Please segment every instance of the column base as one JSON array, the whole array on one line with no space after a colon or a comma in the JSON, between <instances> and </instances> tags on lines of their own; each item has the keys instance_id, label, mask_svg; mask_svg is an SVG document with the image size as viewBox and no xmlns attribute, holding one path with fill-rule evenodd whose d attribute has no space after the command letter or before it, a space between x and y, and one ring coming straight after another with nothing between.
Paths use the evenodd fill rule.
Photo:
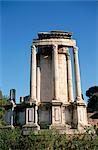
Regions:
<instances>
[{"instance_id":1,"label":"column base","mask_svg":"<svg viewBox=\"0 0 98 150\"><path fill-rule=\"evenodd\" d=\"M58 131L59 133L64 134L65 132L65 106L63 106L63 103L61 101L57 100L52 100L52 121L50 127L49 125L49 129L53 129Z\"/></svg>"},{"instance_id":2,"label":"column base","mask_svg":"<svg viewBox=\"0 0 98 150\"><path fill-rule=\"evenodd\" d=\"M73 102L78 103L85 104L84 100L80 97L76 97L75 101Z\"/></svg>"},{"instance_id":3,"label":"column base","mask_svg":"<svg viewBox=\"0 0 98 150\"><path fill-rule=\"evenodd\" d=\"M77 131L78 129L81 133L83 129L83 133L85 129L88 125L87 118L87 113L86 106L84 102L82 103L83 102L79 103L81 102L77 103L79 102L75 102L73 106L74 106L73 113L73 124L76 129L77 127Z\"/></svg>"},{"instance_id":4,"label":"column base","mask_svg":"<svg viewBox=\"0 0 98 150\"><path fill-rule=\"evenodd\" d=\"M40 130L40 126L39 125L34 123L35 124L26 124L22 127L23 133L23 135L27 135L32 132L36 132Z\"/></svg>"},{"instance_id":5,"label":"column base","mask_svg":"<svg viewBox=\"0 0 98 150\"><path fill-rule=\"evenodd\" d=\"M7 125L3 126L0 126L0 129L12 129L16 128L12 125Z\"/></svg>"},{"instance_id":6,"label":"column base","mask_svg":"<svg viewBox=\"0 0 98 150\"><path fill-rule=\"evenodd\" d=\"M67 133L66 132L66 126L62 124L51 124L49 128L50 129L55 130L53 131L58 130L56 131L60 133L61 134Z\"/></svg>"}]
</instances>

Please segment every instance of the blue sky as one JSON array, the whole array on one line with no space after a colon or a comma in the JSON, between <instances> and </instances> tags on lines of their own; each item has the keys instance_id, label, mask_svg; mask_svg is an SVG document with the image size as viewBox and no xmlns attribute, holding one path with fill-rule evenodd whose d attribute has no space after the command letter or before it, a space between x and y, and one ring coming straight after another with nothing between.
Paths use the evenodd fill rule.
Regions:
<instances>
[{"instance_id":1,"label":"blue sky","mask_svg":"<svg viewBox=\"0 0 98 150\"><path fill-rule=\"evenodd\" d=\"M2 1L0 5L0 12L1 10L0 17L1 17L0 26L1 33L0 38L0 89L2 89L4 95L9 95L9 91L12 87L16 89L17 97L17 102L19 102L19 97L24 96L29 94L30 67L30 54L32 39L37 37L37 32L41 31L58 30L70 31L73 32L73 38L77 40L77 45L79 48L79 56L81 72L81 79L82 89L85 99L88 99L85 95L86 90L90 87L98 84L98 2L94 1L86 1L88 2L82 1L81 2L75 1L69 1L71 2L65 1L46 1L48 2L42 1L20 1L22 2L16 1Z\"/></svg>"}]
</instances>

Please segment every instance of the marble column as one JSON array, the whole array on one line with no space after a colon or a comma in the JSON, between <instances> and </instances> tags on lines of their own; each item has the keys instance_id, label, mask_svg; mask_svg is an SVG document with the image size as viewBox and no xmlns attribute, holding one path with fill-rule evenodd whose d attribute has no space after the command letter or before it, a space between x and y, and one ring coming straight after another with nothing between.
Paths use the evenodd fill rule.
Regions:
<instances>
[{"instance_id":1,"label":"marble column","mask_svg":"<svg viewBox=\"0 0 98 150\"><path fill-rule=\"evenodd\" d=\"M40 102L40 67L38 65L37 70L37 102Z\"/></svg>"},{"instance_id":2,"label":"marble column","mask_svg":"<svg viewBox=\"0 0 98 150\"><path fill-rule=\"evenodd\" d=\"M33 101L37 100L36 99L36 47L33 45L31 48L31 64L30 77L30 96Z\"/></svg>"},{"instance_id":3,"label":"marble column","mask_svg":"<svg viewBox=\"0 0 98 150\"><path fill-rule=\"evenodd\" d=\"M67 60L67 75L68 89L68 100L69 102L73 102L74 101L73 90L72 77L72 72L71 61L70 54L68 53L66 54Z\"/></svg>"},{"instance_id":4,"label":"marble column","mask_svg":"<svg viewBox=\"0 0 98 150\"><path fill-rule=\"evenodd\" d=\"M14 100L9 101L11 102L12 106L11 113L11 117L10 124L13 128L14 122L14 109L16 106Z\"/></svg>"},{"instance_id":5,"label":"marble column","mask_svg":"<svg viewBox=\"0 0 98 150\"><path fill-rule=\"evenodd\" d=\"M68 88L67 88L67 58L66 58L66 53L65 52L67 52L68 51L68 48L67 47L64 47L62 49L64 53L63 53L64 58L63 59L64 59L64 64L63 64L64 66L63 66L63 69L64 69L64 74L63 74L63 78L65 79L62 82L64 83L64 101L65 103L68 103ZM62 61L62 60L61 60ZM62 63L62 62L61 63Z\"/></svg>"},{"instance_id":6,"label":"marble column","mask_svg":"<svg viewBox=\"0 0 98 150\"><path fill-rule=\"evenodd\" d=\"M78 47L73 47L73 51L74 61L74 69L75 83L75 87L76 95L76 99L77 101L81 101L82 99L81 87L80 74L79 62L78 57Z\"/></svg>"},{"instance_id":7,"label":"marble column","mask_svg":"<svg viewBox=\"0 0 98 150\"><path fill-rule=\"evenodd\" d=\"M37 110L38 112L38 106L36 104L35 109L35 116L34 123L37 124L38 122L38 115Z\"/></svg>"},{"instance_id":8,"label":"marble column","mask_svg":"<svg viewBox=\"0 0 98 150\"><path fill-rule=\"evenodd\" d=\"M14 124L14 107L12 107L11 118L11 126L15 125Z\"/></svg>"},{"instance_id":9,"label":"marble column","mask_svg":"<svg viewBox=\"0 0 98 150\"><path fill-rule=\"evenodd\" d=\"M57 100L58 100L59 94L59 80L58 73L59 75L58 70L58 45L53 45L53 74L54 88L54 98L52 99Z\"/></svg>"}]
</instances>

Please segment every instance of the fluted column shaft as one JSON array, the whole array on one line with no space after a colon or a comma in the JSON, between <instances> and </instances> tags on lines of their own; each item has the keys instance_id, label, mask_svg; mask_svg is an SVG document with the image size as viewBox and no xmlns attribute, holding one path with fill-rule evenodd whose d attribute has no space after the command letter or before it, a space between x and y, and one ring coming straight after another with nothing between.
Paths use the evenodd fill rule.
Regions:
<instances>
[{"instance_id":1,"label":"fluted column shaft","mask_svg":"<svg viewBox=\"0 0 98 150\"><path fill-rule=\"evenodd\" d=\"M68 49L67 47L64 47L62 48L63 52L64 52L63 55L64 57L63 57L63 60L64 60L63 66L64 65L63 69L64 69L64 72L63 72L64 73L63 76L64 76L63 84L64 83L64 100L66 104L68 102L68 88L67 88L67 58L66 58L66 53L67 53ZM66 53L65 53L66 52ZM62 61L62 60L61 61ZM62 63L62 62L61 62Z\"/></svg>"},{"instance_id":2,"label":"fluted column shaft","mask_svg":"<svg viewBox=\"0 0 98 150\"><path fill-rule=\"evenodd\" d=\"M68 101L71 102L74 100L73 91L72 77L72 72L71 61L70 54L68 52L66 56L67 58L67 75L68 89Z\"/></svg>"},{"instance_id":3,"label":"fluted column shaft","mask_svg":"<svg viewBox=\"0 0 98 150\"><path fill-rule=\"evenodd\" d=\"M57 45L53 45L53 73L54 87L54 100L57 100L59 96L59 84L58 71L58 46Z\"/></svg>"},{"instance_id":4,"label":"fluted column shaft","mask_svg":"<svg viewBox=\"0 0 98 150\"><path fill-rule=\"evenodd\" d=\"M74 62L74 72L75 76L74 74L75 78L75 82L76 96L77 101L78 100L82 100L81 86L80 75L79 61L78 58L78 48L76 47L73 48Z\"/></svg>"},{"instance_id":5,"label":"fluted column shaft","mask_svg":"<svg viewBox=\"0 0 98 150\"><path fill-rule=\"evenodd\" d=\"M37 126L38 122L38 106L36 104L35 109L35 122L34 122Z\"/></svg>"},{"instance_id":6,"label":"fluted column shaft","mask_svg":"<svg viewBox=\"0 0 98 150\"><path fill-rule=\"evenodd\" d=\"M30 78L30 96L32 100L36 100L36 48L33 44L31 51L31 65Z\"/></svg>"},{"instance_id":7,"label":"fluted column shaft","mask_svg":"<svg viewBox=\"0 0 98 150\"><path fill-rule=\"evenodd\" d=\"M37 70L37 102L40 102L40 67L38 65Z\"/></svg>"}]
</instances>

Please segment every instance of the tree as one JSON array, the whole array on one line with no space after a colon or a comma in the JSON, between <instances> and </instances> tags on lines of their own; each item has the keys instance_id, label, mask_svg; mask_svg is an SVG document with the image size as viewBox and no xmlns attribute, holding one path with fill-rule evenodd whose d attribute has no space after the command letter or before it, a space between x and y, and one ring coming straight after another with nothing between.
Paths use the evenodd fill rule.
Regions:
<instances>
[{"instance_id":1,"label":"tree","mask_svg":"<svg viewBox=\"0 0 98 150\"><path fill-rule=\"evenodd\" d=\"M87 108L90 110L94 111L98 109L98 86L92 86L94 87L90 87L86 92L86 96L89 97L88 102Z\"/></svg>"},{"instance_id":2,"label":"tree","mask_svg":"<svg viewBox=\"0 0 98 150\"><path fill-rule=\"evenodd\" d=\"M4 125L5 123L3 118L5 111L3 105L5 105L7 102L8 97L7 96L3 96L2 93L1 89L0 91L0 125Z\"/></svg>"},{"instance_id":3,"label":"tree","mask_svg":"<svg viewBox=\"0 0 98 150\"><path fill-rule=\"evenodd\" d=\"M90 87L86 92L86 95L87 97L92 98L92 96L96 94L97 92L98 94L98 86L92 86L94 87Z\"/></svg>"}]
</instances>

